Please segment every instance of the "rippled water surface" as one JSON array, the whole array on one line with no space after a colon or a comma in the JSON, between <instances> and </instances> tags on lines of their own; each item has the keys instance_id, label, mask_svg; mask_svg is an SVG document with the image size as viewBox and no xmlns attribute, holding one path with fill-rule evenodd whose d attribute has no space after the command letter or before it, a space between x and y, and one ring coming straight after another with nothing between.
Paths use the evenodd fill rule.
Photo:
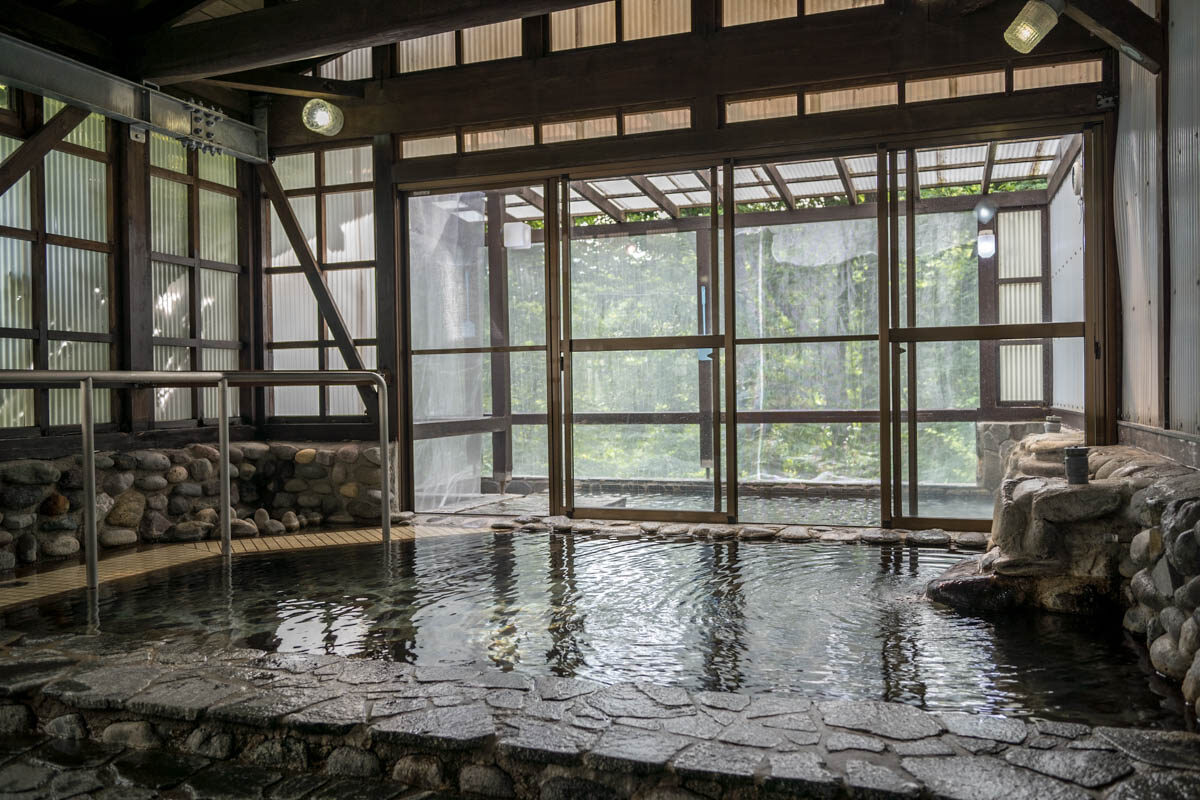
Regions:
<instances>
[{"instance_id":1,"label":"rippled water surface","mask_svg":"<svg viewBox=\"0 0 1200 800\"><path fill-rule=\"evenodd\" d=\"M626 540L485 532L430 536L394 543L387 559L381 544L236 558L229 577L217 561L210 567L156 576L139 585L105 588L100 621L103 631L139 639L202 640L211 645L389 659L420 664L481 664L542 674L571 675L607 682L644 680L693 688L751 691L787 689L821 696L890 699L938 710L969 709L1007 715L1037 715L1096 723L1179 727L1184 720L1174 701L1157 696L1118 628L1055 615L1026 614L988 620L963 616L922 599L923 585L963 556L940 551L855 545ZM33 633L82 629L86 614L81 597L9 616L6 625Z\"/></svg>"}]
</instances>

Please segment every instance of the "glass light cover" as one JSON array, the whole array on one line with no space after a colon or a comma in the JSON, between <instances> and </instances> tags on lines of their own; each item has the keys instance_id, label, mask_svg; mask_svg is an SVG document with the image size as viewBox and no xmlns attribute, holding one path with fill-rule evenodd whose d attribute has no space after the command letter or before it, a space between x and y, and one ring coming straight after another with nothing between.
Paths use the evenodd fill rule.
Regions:
<instances>
[{"instance_id":1,"label":"glass light cover","mask_svg":"<svg viewBox=\"0 0 1200 800\"><path fill-rule=\"evenodd\" d=\"M974 208L974 213L976 218L980 224L989 224L995 217L998 209L996 203L988 197L985 197L978 202Z\"/></svg>"},{"instance_id":2,"label":"glass light cover","mask_svg":"<svg viewBox=\"0 0 1200 800\"><path fill-rule=\"evenodd\" d=\"M1062 9L1062 3L1057 0L1046 1L1042 0L1029 0L1005 32L1005 41L1014 49L1023 54L1031 52L1055 26Z\"/></svg>"},{"instance_id":3,"label":"glass light cover","mask_svg":"<svg viewBox=\"0 0 1200 800\"><path fill-rule=\"evenodd\" d=\"M980 231L978 237L978 257L985 259L989 259L995 256L996 252L996 237L994 231L989 229Z\"/></svg>"},{"instance_id":4,"label":"glass light cover","mask_svg":"<svg viewBox=\"0 0 1200 800\"><path fill-rule=\"evenodd\" d=\"M342 129L344 122L344 116L342 110L335 105L319 98L314 98L306 103L302 111L302 120L305 127L314 132L328 136L337 135Z\"/></svg>"}]
</instances>

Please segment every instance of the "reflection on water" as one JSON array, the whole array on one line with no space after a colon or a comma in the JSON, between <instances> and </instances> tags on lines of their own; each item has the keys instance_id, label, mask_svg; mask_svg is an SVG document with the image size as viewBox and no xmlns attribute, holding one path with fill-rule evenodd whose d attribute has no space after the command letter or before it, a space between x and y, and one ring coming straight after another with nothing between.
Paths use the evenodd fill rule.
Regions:
<instances>
[{"instance_id":1,"label":"reflection on water","mask_svg":"<svg viewBox=\"0 0 1200 800\"><path fill-rule=\"evenodd\" d=\"M991 620L966 617L931 604L920 596L925 583L962 557L954 553L911 548L846 545L636 540L486 532L395 542L386 560L379 544L235 559L230 576L220 567L157 576L138 586L103 590L99 622L105 632L141 639L165 639L290 652L327 653L426 664L484 664L496 669L584 677L604 682L644 680L693 688L753 691L784 688L827 697L880 698L939 710L968 709L1004 715L1038 715L1098 723L1177 727L1183 724L1181 704L1155 696L1119 630L1068 617L1029 613ZM33 633L86 627L86 603L79 596L10 616L5 624Z\"/></svg>"}]
</instances>

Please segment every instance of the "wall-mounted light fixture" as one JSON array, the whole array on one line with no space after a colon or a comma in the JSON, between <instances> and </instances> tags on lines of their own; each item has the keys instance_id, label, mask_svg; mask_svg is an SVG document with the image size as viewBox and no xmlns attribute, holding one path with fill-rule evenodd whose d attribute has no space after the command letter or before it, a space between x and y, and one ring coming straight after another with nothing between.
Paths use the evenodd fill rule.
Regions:
<instances>
[{"instance_id":1,"label":"wall-mounted light fixture","mask_svg":"<svg viewBox=\"0 0 1200 800\"><path fill-rule=\"evenodd\" d=\"M974 214L977 220L980 225L988 225L995 218L998 208L995 202L989 197L985 196L974 206Z\"/></svg>"},{"instance_id":2,"label":"wall-mounted light fixture","mask_svg":"<svg viewBox=\"0 0 1200 800\"><path fill-rule=\"evenodd\" d=\"M511 249L530 249L532 245L532 229L528 224L518 221L516 222L505 222L503 228L503 238L505 247Z\"/></svg>"},{"instance_id":3,"label":"wall-mounted light fixture","mask_svg":"<svg viewBox=\"0 0 1200 800\"><path fill-rule=\"evenodd\" d=\"M315 98L306 103L302 111L302 121L306 128L314 132L327 136L334 136L341 131L344 123L344 115L341 109L326 100Z\"/></svg>"},{"instance_id":4,"label":"wall-mounted light fixture","mask_svg":"<svg viewBox=\"0 0 1200 800\"><path fill-rule=\"evenodd\" d=\"M1029 0L1005 32L1004 39L1014 50L1026 55L1035 48L1056 25L1059 17L1066 8L1066 0Z\"/></svg>"},{"instance_id":5,"label":"wall-mounted light fixture","mask_svg":"<svg viewBox=\"0 0 1200 800\"><path fill-rule=\"evenodd\" d=\"M989 259L995 256L996 252L996 237L995 232L991 229L984 229L979 231L978 235L977 244L978 256L982 259Z\"/></svg>"}]
</instances>

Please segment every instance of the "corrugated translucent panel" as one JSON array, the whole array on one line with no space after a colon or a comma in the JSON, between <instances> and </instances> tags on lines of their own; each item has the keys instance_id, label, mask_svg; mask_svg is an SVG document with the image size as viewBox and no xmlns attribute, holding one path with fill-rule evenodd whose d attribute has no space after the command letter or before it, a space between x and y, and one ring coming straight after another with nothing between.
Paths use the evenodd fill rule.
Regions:
<instances>
[{"instance_id":1,"label":"corrugated translucent panel","mask_svg":"<svg viewBox=\"0 0 1200 800\"><path fill-rule=\"evenodd\" d=\"M8 88L5 84L0 84L0 108L9 109L10 101L10 93Z\"/></svg>"},{"instance_id":2,"label":"corrugated translucent panel","mask_svg":"<svg viewBox=\"0 0 1200 800\"><path fill-rule=\"evenodd\" d=\"M300 262L292 247L273 206L270 208L271 267L290 266L298 266ZM305 236L309 250L315 253L316 243L316 201L314 196L297 196L287 199L299 222L302 232Z\"/></svg>"},{"instance_id":3,"label":"corrugated translucent panel","mask_svg":"<svg viewBox=\"0 0 1200 800\"><path fill-rule=\"evenodd\" d=\"M896 83L826 91L805 93L805 114L815 114L894 105L898 103L898 88Z\"/></svg>"},{"instance_id":4,"label":"corrugated translucent panel","mask_svg":"<svg viewBox=\"0 0 1200 800\"><path fill-rule=\"evenodd\" d=\"M797 0L723 0L721 5L722 13L722 25L726 27L786 18L797 16L798 5Z\"/></svg>"},{"instance_id":5,"label":"corrugated translucent panel","mask_svg":"<svg viewBox=\"0 0 1200 800\"><path fill-rule=\"evenodd\" d=\"M447 134L435 136L403 140L401 146L401 158L417 158L453 154L457 152L456 138L454 134Z\"/></svg>"},{"instance_id":6,"label":"corrugated translucent panel","mask_svg":"<svg viewBox=\"0 0 1200 800\"><path fill-rule=\"evenodd\" d=\"M1000 394L1000 402L1041 403L1043 398L1043 361L1041 344L1021 344L1017 345L1001 344L999 348Z\"/></svg>"},{"instance_id":7,"label":"corrugated translucent panel","mask_svg":"<svg viewBox=\"0 0 1200 800\"><path fill-rule=\"evenodd\" d=\"M271 305L271 326L270 341L275 342L302 341L315 341L318 336L318 313L315 299L305 277L297 273L287 273L270 275Z\"/></svg>"},{"instance_id":8,"label":"corrugated translucent panel","mask_svg":"<svg viewBox=\"0 0 1200 800\"><path fill-rule=\"evenodd\" d=\"M48 368L52 370L75 371L89 371L106 370L110 368L110 344L105 342L49 341ZM74 425L80 423L79 388L53 389L48 391L49 425ZM93 418L96 423L112 422L111 390L95 389L93 393Z\"/></svg>"},{"instance_id":9,"label":"corrugated translucent panel","mask_svg":"<svg viewBox=\"0 0 1200 800\"><path fill-rule=\"evenodd\" d=\"M1200 33L1200 3L1174 3L1170 8L1169 45L1170 51L1166 135L1166 145L1169 201L1167 212L1169 220L1171 293L1170 301L1169 392L1170 428L1200 435L1200 365L1196 356L1196 342L1200 340L1200 285L1196 281L1197 255L1200 251L1200 141L1200 105L1196 101L1196 92L1200 82L1200 49L1195 45ZM1154 85L1155 77L1137 79ZM1142 160L1148 170L1151 162Z\"/></svg>"},{"instance_id":10,"label":"corrugated translucent panel","mask_svg":"<svg viewBox=\"0 0 1200 800\"><path fill-rule=\"evenodd\" d=\"M376 307L374 269L340 269L325 272L327 285L352 338L358 339L373 338L376 334Z\"/></svg>"},{"instance_id":11,"label":"corrugated translucent panel","mask_svg":"<svg viewBox=\"0 0 1200 800\"><path fill-rule=\"evenodd\" d=\"M299 154L285 155L276 158L273 167L282 187L286 190L313 188L315 184L315 153L300 153Z\"/></svg>"},{"instance_id":12,"label":"corrugated translucent panel","mask_svg":"<svg viewBox=\"0 0 1200 800\"><path fill-rule=\"evenodd\" d=\"M616 2L604 2L577 8L552 12L550 18L551 50L556 51L607 44L616 42Z\"/></svg>"},{"instance_id":13,"label":"corrugated translucent panel","mask_svg":"<svg viewBox=\"0 0 1200 800\"><path fill-rule=\"evenodd\" d=\"M472 132L463 134L463 146L464 152L473 152L507 148L529 146L534 144L534 129L532 125Z\"/></svg>"},{"instance_id":14,"label":"corrugated translucent panel","mask_svg":"<svg viewBox=\"0 0 1200 800\"><path fill-rule=\"evenodd\" d=\"M104 117L98 114L92 113L63 139L64 141L91 149L102 151L106 150L106 121ZM48 121L67 105L53 98L43 97L43 118Z\"/></svg>"},{"instance_id":15,"label":"corrugated translucent panel","mask_svg":"<svg viewBox=\"0 0 1200 800\"><path fill-rule=\"evenodd\" d=\"M330 415L360 415L365 413L365 407L357 388L353 386L332 386L327 389L328 393L327 410ZM339 348L333 347L326 350L327 370L343 370L347 368ZM357 348L365 369L374 369L376 365L376 346L361 346Z\"/></svg>"},{"instance_id":16,"label":"corrugated translucent panel","mask_svg":"<svg viewBox=\"0 0 1200 800\"><path fill-rule=\"evenodd\" d=\"M272 392L273 398L273 413L277 416L316 416L319 412L319 387L296 386L274 388ZM278 370L314 370L318 368L318 357L316 348L290 349L270 349L271 368Z\"/></svg>"},{"instance_id":17,"label":"corrugated translucent panel","mask_svg":"<svg viewBox=\"0 0 1200 800\"><path fill-rule=\"evenodd\" d=\"M27 173L19 179L14 186L0 196L0 225L28 229L30 225L29 178ZM21 140L5 136L0 136L0 163L20 146Z\"/></svg>"},{"instance_id":18,"label":"corrugated translucent panel","mask_svg":"<svg viewBox=\"0 0 1200 800\"><path fill-rule=\"evenodd\" d=\"M1029 283L1011 283L1001 284L998 288L999 324L1035 324L1043 321L1042 306L1042 287L1039 281Z\"/></svg>"},{"instance_id":19,"label":"corrugated translucent panel","mask_svg":"<svg viewBox=\"0 0 1200 800\"><path fill-rule=\"evenodd\" d=\"M1013 69L1013 87L1016 91L1067 85L1097 83L1102 80L1103 70L1103 62L1098 59L1089 61L1062 64L1017 68Z\"/></svg>"},{"instance_id":20,"label":"corrugated translucent panel","mask_svg":"<svg viewBox=\"0 0 1200 800\"><path fill-rule=\"evenodd\" d=\"M237 197L202 189L199 192L199 254L202 259L236 265L238 258Z\"/></svg>"},{"instance_id":21,"label":"corrugated translucent panel","mask_svg":"<svg viewBox=\"0 0 1200 800\"><path fill-rule=\"evenodd\" d=\"M34 412L34 391L23 389L0 389L0 427L26 427L35 425ZM24 339L0 338L0 369L13 369L30 370L34 368L32 340Z\"/></svg>"},{"instance_id":22,"label":"corrugated translucent panel","mask_svg":"<svg viewBox=\"0 0 1200 800\"><path fill-rule=\"evenodd\" d=\"M104 253L49 245L46 252L48 326L50 330L81 332L106 333L111 330L109 307L109 283L108 256Z\"/></svg>"},{"instance_id":23,"label":"corrugated translucent panel","mask_svg":"<svg viewBox=\"0 0 1200 800\"><path fill-rule=\"evenodd\" d=\"M0 237L0 327L25 328L32 328L32 287L31 242Z\"/></svg>"},{"instance_id":24,"label":"corrugated translucent panel","mask_svg":"<svg viewBox=\"0 0 1200 800\"><path fill-rule=\"evenodd\" d=\"M805 0L805 15L843 11L872 6L883 5L886 0Z\"/></svg>"},{"instance_id":25,"label":"corrugated translucent panel","mask_svg":"<svg viewBox=\"0 0 1200 800\"><path fill-rule=\"evenodd\" d=\"M642 112L628 113L624 115L624 127L626 135L637 134L691 128L691 109L686 107Z\"/></svg>"},{"instance_id":26,"label":"corrugated translucent panel","mask_svg":"<svg viewBox=\"0 0 1200 800\"><path fill-rule=\"evenodd\" d=\"M339 57L318 67L319 77L340 80L354 80L371 78L373 73L372 62L372 50L369 46L350 51Z\"/></svg>"},{"instance_id":27,"label":"corrugated translucent panel","mask_svg":"<svg viewBox=\"0 0 1200 800\"><path fill-rule=\"evenodd\" d=\"M325 262L330 263L373 260L375 256L373 196L371 189L351 192L324 194L324 216Z\"/></svg>"},{"instance_id":28,"label":"corrugated translucent panel","mask_svg":"<svg viewBox=\"0 0 1200 800\"><path fill-rule=\"evenodd\" d=\"M199 276L201 296L200 301L200 337L204 339L231 341L238 339L237 274L226 271L202 268Z\"/></svg>"},{"instance_id":29,"label":"corrugated translucent panel","mask_svg":"<svg viewBox=\"0 0 1200 800\"><path fill-rule=\"evenodd\" d=\"M623 37L625 41L689 32L691 28L691 0L623 0L622 12L623 18Z\"/></svg>"},{"instance_id":30,"label":"corrugated translucent panel","mask_svg":"<svg viewBox=\"0 0 1200 800\"><path fill-rule=\"evenodd\" d=\"M159 421L171 421L188 419L192 417L191 389L187 387L157 387L155 391L155 419ZM154 366L157 371L191 371L189 348L157 345L153 347Z\"/></svg>"},{"instance_id":31,"label":"corrugated translucent panel","mask_svg":"<svg viewBox=\"0 0 1200 800\"><path fill-rule=\"evenodd\" d=\"M237 187L237 162L233 157L225 154L216 155L212 154L199 154L198 159L198 172L201 179L221 184L233 188Z\"/></svg>"},{"instance_id":32,"label":"corrugated translucent panel","mask_svg":"<svg viewBox=\"0 0 1200 800\"><path fill-rule=\"evenodd\" d=\"M156 261L151 263L152 271L152 290L154 297L153 318L153 336L166 338L190 338L190 295L189 268L180 265Z\"/></svg>"},{"instance_id":33,"label":"corrugated translucent panel","mask_svg":"<svg viewBox=\"0 0 1200 800\"><path fill-rule=\"evenodd\" d=\"M965 75L950 76L921 80L910 80L905 83L905 103L913 103L960 98L995 93L1003 93L1005 89L1005 74L1003 70Z\"/></svg>"},{"instance_id":34,"label":"corrugated translucent panel","mask_svg":"<svg viewBox=\"0 0 1200 800\"><path fill-rule=\"evenodd\" d=\"M373 176L372 153L370 145L351 148L324 151L323 178L325 185L371 182Z\"/></svg>"},{"instance_id":35,"label":"corrugated translucent panel","mask_svg":"<svg viewBox=\"0 0 1200 800\"><path fill-rule=\"evenodd\" d=\"M53 150L45 158L46 206L46 224L48 233L96 241L107 241L107 167L104 163Z\"/></svg>"},{"instance_id":36,"label":"corrugated translucent panel","mask_svg":"<svg viewBox=\"0 0 1200 800\"><path fill-rule=\"evenodd\" d=\"M542 142L545 144L607 137L617 135L617 120L615 116L607 116L595 118L542 124L541 129Z\"/></svg>"},{"instance_id":37,"label":"corrugated translucent panel","mask_svg":"<svg viewBox=\"0 0 1200 800\"><path fill-rule=\"evenodd\" d=\"M1067 178L1050 201L1050 239L1051 317L1054 322L1084 321L1084 280L1085 258L1083 185L1076 186L1073 178ZM1133 315L1139 316L1143 305L1150 305L1150 297L1156 299L1151 310L1157 310L1157 276L1152 274L1144 279L1141 286L1123 284L1124 314L1126 321ZM1157 325L1157 314L1150 314L1146 319ZM1143 351L1140 357L1148 357ZM1082 163L1082 155L1077 160Z\"/></svg>"},{"instance_id":38,"label":"corrugated translucent panel","mask_svg":"<svg viewBox=\"0 0 1200 800\"><path fill-rule=\"evenodd\" d=\"M200 368L205 371L236 371L239 367L239 353L237 349L219 348L204 348L200 350L201 364ZM203 399L203 413L206 418L217 418L219 409L219 389L214 387L200 389ZM240 414L239 393L236 388L230 390L227 400L229 416L234 417Z\"/></svg>"},{"instance_id":39,"label":"corrugated translucent panel","mask_svg":"<svg viewBox=\"0 0 1200 800\"><path fill-rule=\"evenodd\" d=\"M149 141L150 161L151 165L181 173L187 173L187 151L181 143L168 137L158 133L151 132Z\"/></svg>"},{"instance_id":40,"label":"corrugated translucent panel","mask_svg":"<svg viewBox=\"0 0 1200 800\"><path fill-rule=\"evenodd\" d=\"M455 43L455 33L451 31L444 33L402 41L396 44L396 63L398 72L405 73L452 66L456 64Z\"/></svg>"},{"instance_id":41,"label":"corrugated translucent panel","mask_svg":"<svg viewBox=\"0 0 1200 800\"><path fill-rule=\"evenodd\" d=\"M998 277L1002 279L1015 278L1041 277L1043 273L1042 219L1040 210L1004 211L998 215L997 234Z\"/></svg>"},{"instance_id":42,"label":"corrugated translucent panel","mask_svg":"<svg viewBox=\"0 0 1200 800\"><path fill-rule=\"evenodd\" d=\"M725 108L725 118L727 123L736 123L795 116L798 114L798 100L795 94L781 96L734 101L727 101Z\"/></svg>"},{"instance_id":43,"label":"corrugated translucent panel","mask_svg":"<svg viewBox=\"0 0 1200 800\"><path fill-rule=\"evenodd\" d=\"M1155 96L1156 77L1138 67L1144 78L1143 93L1125 93L1126 109L1135 104L1139 130L1119 135L1115 193L1119 260L1125 334L1121 411L1123 418L1146 424L1158 424L1159 372L1158 330L1160 308L1157 238L1142 235L1142 224L1150 225L1161 194L1148 188L1142 169L1158 169L1147 164L1130 171L1129 158L1139 159L1157 151ZM1084 222L1083 185L1072 177L1064 181L1050 202L1050 236L1051 320L1057 322L1084 320ZM1052 340L1053 406L1082 412L1084 403L1085 340L1081 339L1056 339ZM1137 149L1131 154L1122 139L1130 134L1137 139ZM1145 335L1130 336L1130 329L1152 331ZM1129 194L1127 181L1135 182L1135 193ZM1138 269L1145 267L1151 271L1138 278ZM1133 232L1121 226L1138 225ZM1136 249L1129 251L1130 235Z\"/></svg>"},{"instance_id":44,"label":"corrugated translucent panel","mask_svg":"<svg viewBox=\"0 0 1200 800\"><path fill-rule=\"evenodd\" d=\"M188 205L188 185L163 178L150 177L151 247L152 251L181 256L189 256Z\"/></svg>"},{"instance_id":45,"label":"corrugated translucent panel","mask_svg":"<svg viewBox=\"0 0 1200 800\"><path fill-rule=\"evenodd\" d=\"M497 23L462 29L463 64L467 64L493 60L517 57L521 56L521 19L515 19Z\"/></svg>"}]
</instances>

